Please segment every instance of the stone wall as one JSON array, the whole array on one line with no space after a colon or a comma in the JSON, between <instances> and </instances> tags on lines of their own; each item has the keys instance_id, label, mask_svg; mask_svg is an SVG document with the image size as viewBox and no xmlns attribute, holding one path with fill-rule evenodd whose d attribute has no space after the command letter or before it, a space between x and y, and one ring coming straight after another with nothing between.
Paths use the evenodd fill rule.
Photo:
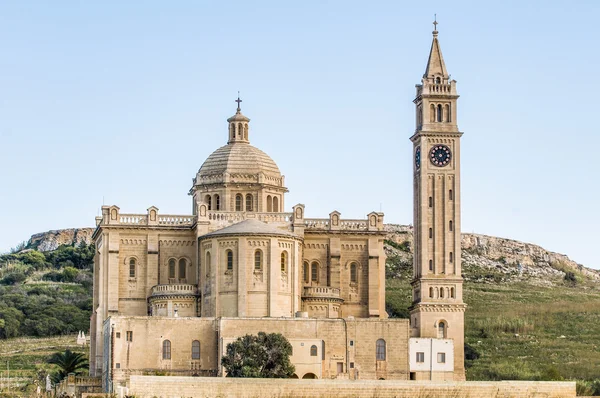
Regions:
<instances>
[{"instance_id":1,"label":"stone wall","mask_svg":"<svg viewBox=\"0 0 600 398\"><path fill-rule=\"evenodd\" d=\"M361 380L352 381L342 380L292 380L211 378L140 376L132 376L129 392L139 398L156 398L233 397L318 397L368 397L423 398L427 397L446 398L477 398L482 397L523 398L536 397L555 398L576 397L575 382L521 382L513 381L491 382L451 382L387 381Z\"/></svg>"}]
</instances>

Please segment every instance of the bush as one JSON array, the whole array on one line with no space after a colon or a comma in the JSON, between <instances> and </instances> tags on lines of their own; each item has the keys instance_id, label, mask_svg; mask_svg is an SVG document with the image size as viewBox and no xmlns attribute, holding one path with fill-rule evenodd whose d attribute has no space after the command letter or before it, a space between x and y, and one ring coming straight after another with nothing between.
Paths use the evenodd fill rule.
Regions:
<instances>
[{"instance_id":1,"label":"bush","mask_svg":"<svg viewBox=\"0 0 600 398\"><path fill-rule=\"evenodd\" d=\"M5 275L0 282L0 284L5 285L14 285L19 284L25 281L27 277L27 276L23 271L19 270L15 270L6 274Z\"/></svg>"}]
</instances>

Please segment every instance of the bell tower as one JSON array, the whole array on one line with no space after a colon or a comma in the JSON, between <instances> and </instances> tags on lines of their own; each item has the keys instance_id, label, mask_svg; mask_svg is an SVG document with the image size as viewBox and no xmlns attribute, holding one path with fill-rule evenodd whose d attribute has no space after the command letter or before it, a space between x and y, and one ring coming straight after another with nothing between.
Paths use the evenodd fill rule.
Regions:
<instances>
[{"instance_id":1,"label":"bell tower","mask_svg":"<svg viewBox=\"0 0 600 398\"><path fill-rule=\"evenodd\" d=\"M464 380L464 313L466 306L462 301L460 190L460 139L462 135L457 126L457 98L456 83L447 72L438 39L437 22L434 22L433 40L426 69L420 84L416 85L416 97L413 101L416 107L416 131L410 139L414 145L413 156L414 182L414 253L412 286L413 290L413 303L410 309L411 319L411 337L454 340L454 376L446 374L430 375L434 379L445 379Z\"/></svg>"}]
</instances>

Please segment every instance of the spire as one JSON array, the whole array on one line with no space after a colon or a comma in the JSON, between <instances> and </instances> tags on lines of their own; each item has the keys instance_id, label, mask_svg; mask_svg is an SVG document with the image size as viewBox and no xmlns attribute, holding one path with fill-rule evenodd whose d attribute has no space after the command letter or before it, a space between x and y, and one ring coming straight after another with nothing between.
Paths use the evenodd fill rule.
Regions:
<instances>
[{"instance_id":1,"label":"spire","mask_svg":"<svg viewBox=\"0 0 600 398\"><path fill-rule=\"evenodd\" d=\"M433 33L433 40L428 61L425 73L423 77L428 78L439 77L447 79L449 78L445 65L441 50L438 39L437 22L436 16L433 23L434 27Z\"/></svg>"},{"instance_id":2,"label":"spire","mask_svg":"<svg viewBox=\"0 0 600 398\"><path fill-rule=\"evenodd\" d=\"M249 143L248 134L248 126L250 119L241 113L241 109L240 105L242 101L240 98L239 90L238 93L238 97L235 101L237 104L236 114L226 120L229 124L228 135L228 144L236 143L240 142L245 143Z\"/></svg>"}]
</instances>

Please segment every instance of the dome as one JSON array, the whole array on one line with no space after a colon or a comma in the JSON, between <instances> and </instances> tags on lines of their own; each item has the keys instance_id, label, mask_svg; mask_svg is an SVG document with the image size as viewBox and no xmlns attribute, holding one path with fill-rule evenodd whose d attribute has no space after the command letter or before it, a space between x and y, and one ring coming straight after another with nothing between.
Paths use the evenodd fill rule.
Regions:
<instances>
[{"instance_id":1,"label":"dome","mask_svg":"<svg viewBox=\"0 0 600 398\"><path fill-rule=\"evenodd\" d=\"M232 225L215 231L202 236L202 239L230 235L271 235L300 238L296 234L267 223L254 219L248 219Z\"/></svg>"},{"instance_id":2,"label":"dome","mask_svg":"<svg viewBox=\"0 0 600 398\"><path fill-rule=\"evenodd\" d=\"M234 142L224 146L218 149L211 154L202 165L198 172L199 179L206 177L221 175L227 173L231 175L233 174L256 175L262 173L268 176L277 177L281 177L280 170L276 164L266 153L255 147L247 143Z\"/></svg>"}]
</instances>

